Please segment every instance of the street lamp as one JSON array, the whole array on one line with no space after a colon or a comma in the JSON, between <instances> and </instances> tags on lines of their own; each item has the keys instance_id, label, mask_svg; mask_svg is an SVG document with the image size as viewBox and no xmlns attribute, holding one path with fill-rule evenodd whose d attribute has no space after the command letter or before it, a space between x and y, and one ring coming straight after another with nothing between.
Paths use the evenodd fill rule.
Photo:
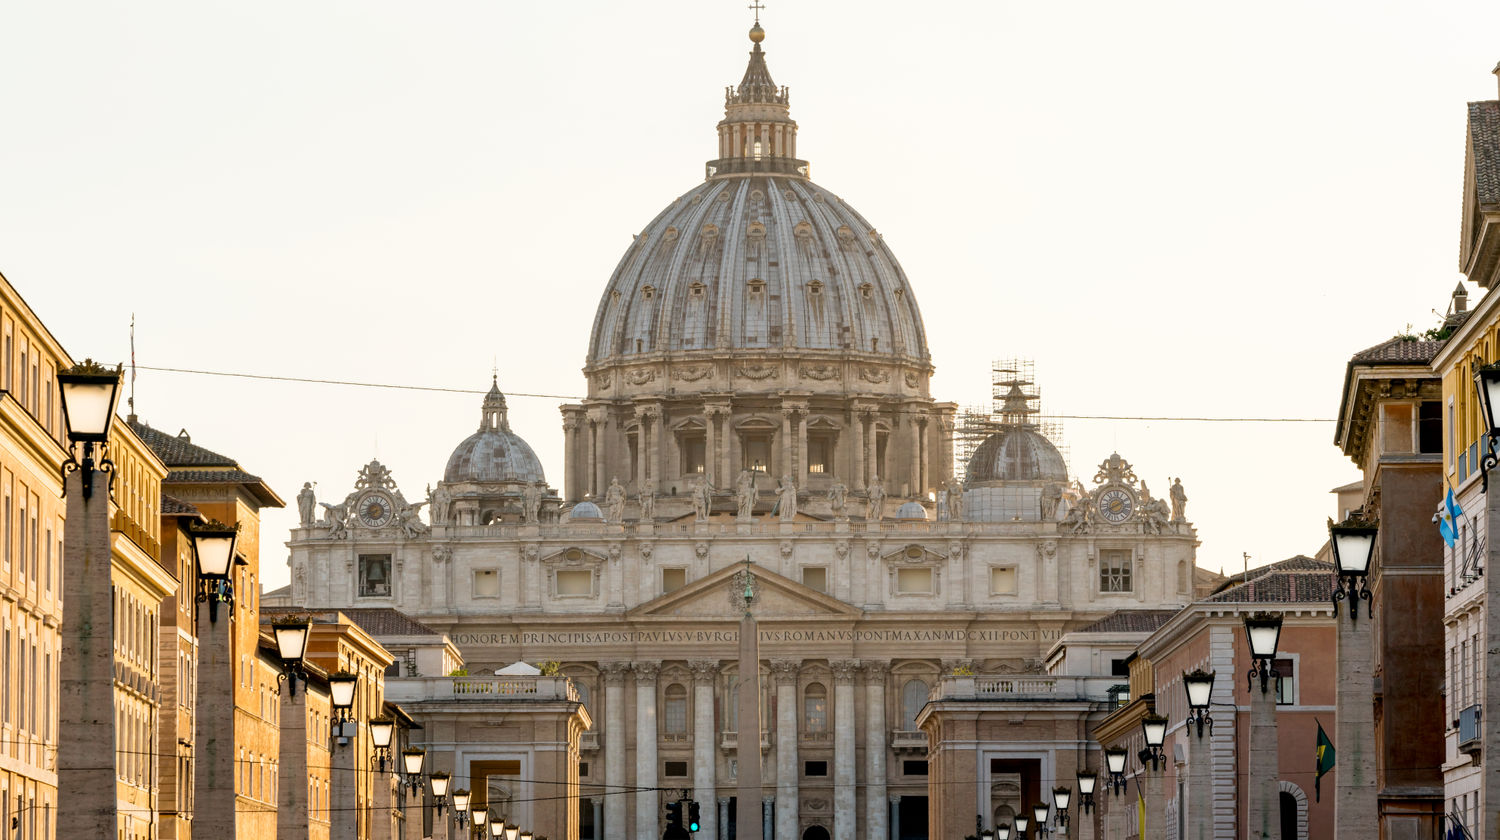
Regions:
<instances>
[{"instance_id":1,"label":"street lamp","mask_svg":"<svg viewBox=\"0 0 1500 840\"><path fill-rule=\"evenodd\" d=\"M1190 725L1196 724L1198 738L1203 738L1205 723L1211 732L1213 721L1208 711L1211 699L1216 672L1207 672L1199 668L1191 672L1183 672L1183 683L1188 698L1189 714L1186 723Z\"/></svg>"},{"instance_id":2,"label":"street lamp","mask_svg":"<svg viewBox=\"0 0 1500 840\"><path fill-rule=\"evenodd\" d=\"M96 444L100 457L98 464L100 473L113 471L113 464L107 457L109 432L115 412L122 370L122 366L112 370L87 359L67 370L57 373L60 398L68 438L71 442L68 459L63 466L63 475L76 469L80 472L83 499L91 498L95 464L94 457Z\"/></svg>"},{"instance_id":3,"label":"street lamp","mask_svg":"<svg viewBox=\"0 0 1500 840\"><path fill-rule=\"evenodd\" d=\"M1086 814L1092 812L1093 800L1098 778L1096 772L1091 770L1080 770L1076 775L1080 795L1082 799L1081 806Z\"/></svg>"},{"instance_id":4,"label":"street lamp","mask_svg":"<svg viewBox=\"0 0 1500 840\"><path fill-rule=\"evenodd\" d=\"M506 825L502 822L497 820L490 823L490 838L502 838L506 832Z\"/></svg>"},{"instance_id":5,"label":"street lamp","mask_svg":"<svg viewBox=\"0 0 1500 840\"><path fill-rule=\"evenodd\" d=\"M1014 822L1017 840L1025 840L1027 830L1030 820L1025 814L1023 808L1023 813L1017 814L1014 818Z\"/></svg>"},{"instance_id":6,"label":"street lamp","mask_svg":"<svg viewBox=\"0 0 1500 840\"><path fill-rule=\"evenodd\" d=\"M187 532L192 544L198 573L197 603L209 603L209 623L216 623L219 603L232 604L234 595L230 569L235 560L235 547L239 526L231 526L215 520L204 523L190 523Z\"/></svg>"},{"instance_id":7,"label":"street lamp","mask_svg":"<svg viewBox=\"0 0 1500 840\"><path fill-rule=\"evenodd\" d=\"M380 772L385 772L387 762L390 756L390 751L395 731L395 719L384 716L369 719L368 725L374 750L379 763Z\"/></svg>"},{"instance_id":8,"label":"street lamp","mask_svg":"<svg viewBox=\"0 0 1500 840\"><path fill-rule=\"evenodd\" d=\"M994 832L989 829L982 829L979 834L979 840L993 840L994 836Z\"/></svg>"},{"instance_id":9,"label":"street lamp","mask_svg":"<svg viewBox=\"0 0 1500 840\"><path fill-rule=\"evenodd\" d=\"M471 813L473 825L477 833L483 837L484 831L488 816L488 807L485 805L474 805L471 809Z\"/></svg>"},{"instance_id":10,"label":"street lamp","mask_svg":"<svg viewBox=\"0 0 1500 840\"><path fill-rule=\"evenodd\" d=\"M1489 364L1476 369L1474 378L1487 434L1481 467L1483 488L1487 495L1488 471L1498 464L1494 450L1496 441L1500 436L1500 422L1496 415L1496 408L1500 403L1500 362Z\"/></svg>"},{"instance_id":11,"label":"street lamp","mask_svg":"<svg viewBox=\"0 0 1500 840\"><path fill-rule=\"evenodd\" d=\"M1165 757L1163 747L1167 727L1169 722L1168 718L1153 713L1143 716L1141 721L1146 747L1142 752L1140 757L1143 765L1149 761L1153 772L1158 770Z\"/></svg>"},{"instance_id":12,"label":"street lamp","mask_svg":"<svg viewBox=\"0 0 1500 840\"><path fill-rule=\"evenodd\" d=\"M1066 787L1058 787L1053 789L1054 805L1057 811L1057 822L1060 827L1066 827L1068 820L1067 812L1071 803L1071 789Z\"/></svg>"},{"instance_id":13,"label":"street lamp","mask_svg":"<svg viewBox=\"0 0 1500 840\"><path fill-rule=\"evenodd\" d=\"M1247 676L1252 685L1255 677L1259 676L1262 694L1267 693L1270 677L1279 677L1271 664L1276 654L1283 620L1281 615L1265 612L1257 612L1244 617L1244 621L1250 652L1253 662Z\"/></svg>"},{"instance_id":14,"label":"street lamp","mask_svg":"<svg viewBox=\"0 0 1500 840\"><path fill-rule=\"evenodd\" d=\"M1010 840L1012 831L1012 828L1010 824L1000 824L996 830L996 840Z\"/></svg>"},{"instance_id":15,"label":"street lamp","mask_svg":"<svg viewBox=\"0 0 1500 840\"><path fill-rule=\"evenodd\" d=\"M1114 795L1118 796L1125 791L1124 769L1128 756L1127 750L1122 747L1111 747L1104 751L1107 769L1110 777L1109 781Z\"/></svg>"},{"instance_id":16,"label":"street lamp","mask_svg":"<svg viewBox=\"0 0 1500 840\"><path fill-rule=\"evenodd\" d=\"M444 813L446 802L446 798L449 790L451 778L450 774L444 771L436 771L431 774L429 778L437 814L440 818Z\"/></svg>"},{"instance_id":17,"label":"street lamp","mask_svg":"<svg viewBox=\"0 0 1500 840\"><path fill-rule=\"evenodd\" d=\"M504 824L504 828L506 840L517 840L520 830L518 826L514 824Z\"/></svg>"},{"instance_id":18,"label":"street lamp","mask_svg":"<svg viewBox=\"0 0 1500 840\"><path fill-rule=\"evenodd\" d=\"M470 790L459 788L452 791L453 807L456 822L461 830L467 826L468 814L471 796Z\"/></svg>"},{"instance_id":19,"label":"street lamp","mask_svg":"<svg viewBox=\"0 0 1500 840\"><path fill-rule=\"evenodd\" d=\"M402 756L405 781L413 796L420 790L421 781L425 759L425 750L421 748L409 747L403 751Z\"/></svg>"},{"instance_id":20,"label":"street lamp","mask_svg":"<svg viewBox=\"0 0 1500 840\"><path fill-rule=\"evenodd\" d=\"M328 678L330 689L330 702L333 709L333 722L336 726L352 719L352 709L358 681L358 675L347 671L342 671L332 675Z\"/></svg>"},{"instance_id":21,"label":"street lamp","mask_svg":"<svg viewBox=\"0 0 1500 840\"><path fill-rule=\"evenodd\" d=\"M1370 602L1371 596L1368 586L1368 574L1378 531L1377 526L1352 515L1343 522L1336 524L1329 522L1330 539L1334 556L1336 576L1333 596L1334 614L1338 613L1339 601L1347 599L1349 603L1350 619L1357 620L1359 600Z\"/></svg>"},{"instance_id":22,"label":"street lamp","mask_svg":"<svg viewBox=\"0 0 1500 840\"><path fill-rule=\"evenodd\" d=\"M526 830L521 832L519 836L521 840L535 840L534 834L530 830Z\"/></svg>"},{"instance_id":23,"label":"street lamp","mask_svg":"<svg viewBox=\"0 0 1500 840\"><path fill-rule=\"evenodd\" d=\"M1040 802L1033 805L1033 821L1036 827L1035 831L1039 838L1048 832L1047 824L1049 811L1050 809L1048 803Z\"/></svg>"},{"instance_id":24,"label":"street lamp","mask_svg":"<svg viewBox=\"0 0 1500 840\"><path fill-rule=\"evenodd\" d=\"M291 696L295 697L297 680L300 675L305 681L305 674L302 663L310 630L310 621L305 617L300 618L291 617L274 620L273 630L283 671L278 676L278 681L286 681L290 678L288 689Z\"/></svg>"}]
</instances>

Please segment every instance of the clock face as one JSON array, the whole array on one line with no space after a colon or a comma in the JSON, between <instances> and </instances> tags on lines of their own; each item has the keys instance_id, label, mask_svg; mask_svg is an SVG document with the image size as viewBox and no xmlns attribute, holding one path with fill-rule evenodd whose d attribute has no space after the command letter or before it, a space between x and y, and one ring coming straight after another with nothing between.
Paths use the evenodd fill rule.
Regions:
<instances>
[{"instance_id":1,"label":"clock face","mask_svg":"<svg viewBox=\"0 0 1500 840\"><path fill-rule=\"evenodd\" d=\"M391 501L382 494L372 493L363 497L358 504L358 514L362 523L369 527L376 528L386 525L392 518L393 509Z\"/></svg>"},{"instance_id":2,"label":"clock face","mask_svg":"<svg viewBox=\"0 0 1500 840\"><path fill-rule=\"evenodd\" d=\"M1134 497L1126 490L1119 488L1112 488L1102 493L1099 497L1097 502L1099 514L1104 520L1113 523L1120 523L1129 519L1134 512L1135 502Z\"/></svg>"}]
</instances>

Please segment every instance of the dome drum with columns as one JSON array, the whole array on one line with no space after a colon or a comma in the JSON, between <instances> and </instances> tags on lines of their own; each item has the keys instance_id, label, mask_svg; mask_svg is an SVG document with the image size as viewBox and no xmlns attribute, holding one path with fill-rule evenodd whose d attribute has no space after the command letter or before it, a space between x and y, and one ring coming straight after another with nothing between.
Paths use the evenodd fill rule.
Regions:
<instances>
[{"instance_id":1,"label":"dome drum with columns","mask_svg":"<svg viewBox=\"0 0 1500 840\"><path fill-rule=\"evenodd\" d=\"M934 402L928 388L933 369L918 305L901 266L879 232L842 199L808 180L806 162L795 158L796 124L788 117L789 93L770 80L757 26L749 65L739 86L729 90L719 132L720 158L709 164L709 179L674 201L637 236L617 267L598 308L587 363L588 399L563 408L567 459L564 495L569 502L602 495L616 479L633 497L648 492L662 499L661 516L683 515L691 510L687 497L701 480L726 493L745 468L788 477L807 495L799 509L816 516L829 513L825 495L837 484L860 496L877 481L894 502L913 499L925 504L950 479L952 405Z\"/></svg>"}]
</instances>

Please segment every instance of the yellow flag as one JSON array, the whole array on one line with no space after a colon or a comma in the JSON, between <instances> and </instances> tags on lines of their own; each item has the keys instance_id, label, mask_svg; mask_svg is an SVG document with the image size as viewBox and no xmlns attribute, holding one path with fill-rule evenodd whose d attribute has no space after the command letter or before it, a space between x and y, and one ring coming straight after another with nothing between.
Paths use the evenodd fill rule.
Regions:
<instances>
[{"instance_id":1,"label":"yellow flag","mask_svg":"<svg viewBox=\"0 0 1500 840\"><path fill-rule=\"evenodd\" d=\"M1138 788L1138 837L1144 839L1146 836L1146 813L1142 796Z\"/></svg>"}]
</instances>

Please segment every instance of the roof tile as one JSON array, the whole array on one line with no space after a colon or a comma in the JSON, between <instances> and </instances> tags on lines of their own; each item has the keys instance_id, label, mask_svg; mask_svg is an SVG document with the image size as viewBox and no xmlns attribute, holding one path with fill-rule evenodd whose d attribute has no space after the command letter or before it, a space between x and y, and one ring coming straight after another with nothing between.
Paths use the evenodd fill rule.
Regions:
<instances>
[{"instance_id":1,"label":"roof tile","mask_svg":"<svg viewBox=\"0 0 1500 840\"><path fill-rule=\"evenodd\" d=\"M1480 204L1491 204L1500 203L1500 101L1490 101L1468 102L1468 123L1469 141L1473 150L1473 161L1477 199Z\"/></svg>"},{"instance_id":2,"label":"roof tile","mask_svg":"<svg viewBox=\"0 0 1500 840\"><path fill-rule=\"evenodd\" d=\"M1444 345L1445 341L1410 340L1400 337L1396 337L1356 353L1350 361L1356 364L1427 364L1431 362Z\"/></svg>"},{"instance_id":3,"label":"roof tile","mask_svg":"<svg viewBox=\"0 0 1500 840\"><path fill-rule=\"evenodd\" d=\"M159 431L140 421L129 421L130 427L168 467L239 467L238 463L233 459L211 451L192 443L185 430L175 436Z\"/></svg>"}]
</instances>

